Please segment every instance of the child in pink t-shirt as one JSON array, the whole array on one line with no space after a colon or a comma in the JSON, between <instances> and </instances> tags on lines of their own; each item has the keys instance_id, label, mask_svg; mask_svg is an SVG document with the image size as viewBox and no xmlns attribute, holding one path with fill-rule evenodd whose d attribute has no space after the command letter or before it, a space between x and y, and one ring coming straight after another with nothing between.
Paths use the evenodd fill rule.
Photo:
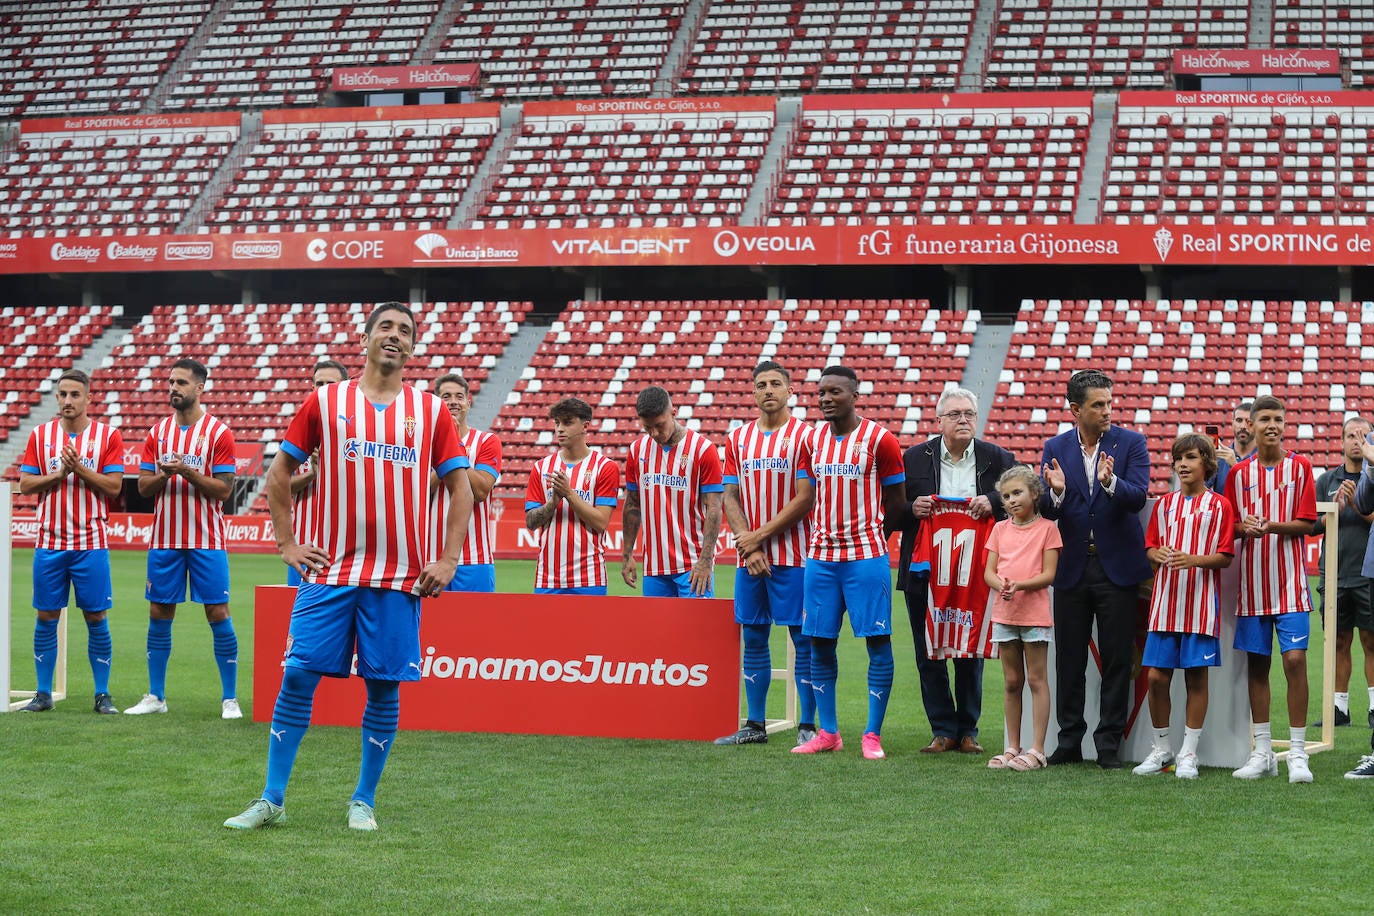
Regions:
<instances>
[{"instance_id":1,"label":"child in pink t-shirt","mask_svg":"<svg viewBox=\"0 0 1374 916\"><path fill-rule=\"evenodd\" d=\"M1040 516L1037 507L1045 485L1027 465L1009 468L998 480L997 487L1009 518L996 524L987 541L988 558L984 580L1000 594L992 609L993 641L997 643L1004 673L1004 709L1008 741L1006 751L990 760L989 767L1023 771L1046 767L1044 745L1048 724L1050 700L1047 671L1048 645L1052 638L1053 620L1047 587L1054 581L1062 541L1056 525ZM1033 746L1023 752L1018 746L1022 730L1022 692L1029 681L1033 710Z\"/></svg>"}]
</instances>

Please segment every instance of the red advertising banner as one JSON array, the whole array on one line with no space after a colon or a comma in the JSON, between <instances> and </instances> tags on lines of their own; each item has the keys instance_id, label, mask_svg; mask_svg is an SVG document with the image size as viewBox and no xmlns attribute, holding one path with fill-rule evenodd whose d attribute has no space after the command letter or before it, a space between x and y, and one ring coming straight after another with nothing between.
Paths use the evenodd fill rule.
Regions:
<instances>
[{"instance_id":1,"label":"red advertising banner","mask_svg":"<svg viewBox=\"0 0 1374 916\"><path fill-rule=\"evenodd\" d=\"M33 134L51 132L68 132L91 131L104 133L118 131L170 130L223 127L238 127L241 123L241 112L215 112L202 114L180 113L133 115L109 114L87 115L25 120L20 122L21 134Z\"/></svg>"},{"instance_id":2,"label":"red advertising banner","mask_svg":"<svg viewBox=\"0 0 1374 916\"><path fill-rule=\"evenodd\" d=\"M522 105L523 116L527 119L551 118L592 115L666 115L674 113L693 114L764 112L775 112L777 105L777 98L763 96L747 97L714 97L631 99L623 98L538 102L527 102Z\"/></svg>"},{"instance_id":3,"label":"red advertising banner","mask_svg":"<svg viewBox=\"0 0 1374 916\"><path fill-rule=\"evenodd\" d=\"M739 638L731 601L454 593L423 601L421 680L403 685L400 720L402 729L694 740L710 740L737 727L739 702ZM258 587L255 602L253 720L269 723L278 690L294 589L283 586ZM366 697L363 680L324 678L314 698L313 724L359 726Z\"/></svg>"},{"instance_id":4,"label":"red advertising banner","mask_svg":"<svg viewBox=\"0 0 1374 916\"><path fill-rule=\"evenodd\" d=\"M1176 50L1173 54L1172 69L1175 74L1217 75L1340 75L1340 52L1334 49L1292 48L1272 49L1192 49Z\"/></svg>"},{"instance_id":5,"label":"red advertising banner","mask_svg":"<svg viewBox=\"0 0 1374 916\"><path fill-rule=\"evenodd\" d=\"M344 232L235 235L26 238L0 240L0 274L213 270L275 270L489 266L532 267L870 265L1271 265L1360 266L1374 264L1374 229L1369 226L1168 223L1161 225L897 225L620 229L543 229Z\"/></svg>"},{"instance_id":6,"label":"red advertising banner","mask_svg":"<svg viewBox=\"0 0 1374 916\"><path fill-rule=\"evenodd\" d=\"M1370 111L1370 95L1366 92L1340 90L1326 91L1292 90L1265 91L1255 90L1165 91L1151 90L1147 91L1124 91L1119 94L1118 117L1123 110L1131 108L1157 109L1175 114L1179 108L1194 107L1227 111L1232 108L1256 107L1303 108L1319 108L1324 113L1340 114L1345 111Z\"/></svg>"},{"instance_id":7,"label":"red advertising banner","mask_svg":"<svg viewBox=\"0 0 1374 916\"><path fill-rule=\"evenodd\" d=\"M362 68L337 68L333 70L330 89L334 91L367 92L474 88L478 85L480 71L477 63L445 63L419 66L385 66Z\"/></svg>"},{"instance_id":8,"label":"red advertising banner","mask_svg":"<svg viewBox=\"0 0 1374 916\"><path fill-rule=\"evenodd\" d=\"M270 517L264 514L226 516L229 553L271 553L276 551L274 531ZM153 517L152 513L135 513L111 512L108 519L108 540L110 549L146 550L151 533ZM12 543L15 548L31 548L35 546L38 533L38 519L33 512L20 511L13 514L11 523Z\"/></svg>"},{"instance_id":9,"label":"red advertising banner","mask_svg":"<svg viewBox=\"0 0 1374 916\"><path fill-rule=\"evenodd\" d=\"M976 110L1003 111L1020 109L1041 111L1053 109L1091 109L1093 102L1092 92L1054 92L890 94L855 94L807 96L803 98L803 113L832 111L879 112L918 110Z\"/></svg>"},{"instance_id":10,"label":"red advertising banner","mask_svg":"<svg viewBox=\"0 0 1374 916\"><path fill-rule=\"evenodd\" d=\"M428 120L451 121L461 119L498 118L500 114L500 103L475 103L471 104L438 104L397 107L355 107L286 109L263 112L263 127L291 124L379 122L400 124Z\"/></svg>"}]
</instances>

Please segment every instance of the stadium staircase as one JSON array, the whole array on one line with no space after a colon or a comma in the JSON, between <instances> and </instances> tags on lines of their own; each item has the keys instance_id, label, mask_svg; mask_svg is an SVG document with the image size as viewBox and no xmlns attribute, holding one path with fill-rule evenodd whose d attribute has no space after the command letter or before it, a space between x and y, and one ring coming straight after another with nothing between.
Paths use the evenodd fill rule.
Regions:
<instances>
[{"instance_id":1,"label":"stadium staircase","mask_svg":"<svg viewBox=\"0 0 1374 916\"><path fill-rule=\"evenodd\" d=\"M149 94L140 112L148 114L166 111L173 92L190 70L233 4L225 2L212 2L206 15L189 38L181 52L177 55Z\"/></svg>"},{"instance_id":2,"label":"stadium staircase","mask_svg":"<svg viewBox=\"0 0 1374 916\"><path fill-rule=\"evenodd\" d=\"M1012 334L1012 326L1008 323L993 323L979 320L970 349L970 355L964 363L959 385L976 394L980 406L978 435L982 436L987 422L989 405L993 403ZM978 312L970 311L969 317L976 320L980 317Z\"/></svg>"},{"instance_id":3,"label":"stadium staircase","mask_svg":"<svg viewBox=\"0 0 1374 916\"><path fill-rule=\"evenodd\" d=\"M739 224L749 226L763 225L766 220L782 174L786 169L787 154L794 139L802 108L802 100L797 97L782 97L778 99L775 126L744 204Z\"/></svg>"},{"instance_id":4,"label":"stadium staircase","mask_svg":"<svg viewBox=\"0 0 1374 916\"><path fill-rule=\"evenodd\" d=\"M459 9L462 5L461 0L443 0L426 32L420 41L411 65L416 66L427 66L433 64L447 36L449 27L457 18Z\"/></svg>"},{"instance_id":5,"label":"stadium staircase","mask_svg":"<svg viewBox=\"0 0 1374 916\"><path fill-rule=\"evenodd\" d=\"M1103 166L1110 154L1117 99L1115 94L1097 93L1093 101L1093 119L1083 157L1084 163L1089 165L1080 172L1079 196L1076 205L1074 222L1082 224L1091 224L1100 221L1101 197L1105 174Z\"/></svg>"},{"instance_id":6,"label":"stadium staircase","mask_svg":"<svg viewBox=\"0 0 1374 916\"><path fill-rule=\"evenodd\" d=\"M1249 10L1249 18L1247 43L1249 47L1255 48L1266 47L1277 44L1273 31L1274 25L1274 10L1275 0L1251 0Z\"/></svg>"},{"instance_id":7,"label":"stadium staircase","mask_svg":"<svg viewBox=\"0 0 1374 916\"><path fill-rule=\"evenodd\" d=\"M193 234L197 232L209 232L208 219L214 211L215 205L228 190L238 172L242 167L262 132L262 115L256 112L243 112L239 136L204 186L203 191L192 203L177 230L181 234Z\"/></svg>"},{"instance_id":8,"label":"stadium staircase","mask_svg":"<svg viewBox=\"0 0 1374 916\"><path fill-rule=\"evenodd\" d=\"M655 94L669 95L684 91L685 87L682 78L701 27L702 21L712 0L689 0L684 9L681 23L674 37L653 85Z\"/></svg>"},{"instance_id":9,"label":"stadium staircase","mask_svg":"<svg viewBox=\"0 0 1374 916\"><path fill-rule=\"evenodd\" d=\"M999 3L988 0L976 4L974 20L970 29L967 49L959 77L958 88L961 92L983 92L986 80L987 64Z\"/></svg>"},{"instance_id":10,"label":"stadium staircase","mask_svg":"<svg viewBox=\"0 0 1374 916\"><path fill-rule=\"evenodd\" d=\"M530 314L521 323L488 375L479 398L475 398L469 416L469 425L477 429L490 429L507 398L515 389L524 371L543 343L554 317L550 315Z\"/></svg>"}]
</instances>

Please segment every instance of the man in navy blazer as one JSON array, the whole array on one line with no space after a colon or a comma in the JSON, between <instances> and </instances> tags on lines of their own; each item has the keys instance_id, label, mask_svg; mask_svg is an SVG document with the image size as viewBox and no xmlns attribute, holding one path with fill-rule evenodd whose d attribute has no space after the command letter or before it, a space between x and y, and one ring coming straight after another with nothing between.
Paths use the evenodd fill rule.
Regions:
<instances>
[{"instance_id":1,"label":"man in navy blazer","mask_svg":"<svg viewBox=\"0 0 1374 916\"><path fill-rule=\"evenodd\" d=\"M933 740L921 752L934 753L957 750L967 753L980 753L984 750L977 740L982 697L983 659L953 659L954 690L951 694L947 661L928 659L924 632L929 600L926 580L908 573L921 520L931 515L932 496L970 498L970 511L977 516L1006 517L995 485L1002 472L1016 464L1014 456L1003 448L975 438L978 410L976 394L964 388L952 388L944 390L935 407L941 435L908 448L904 454L906 500L902 512L887 516L888 530L901 530L897 588L903 591L915 640L915 653L925 711L933 732ZM984 558L978 558L975 568L981 573Z\"/></svg>"},{"instance_id":2,"label":"man in navy blazer","mask_svg":"<svg viewBox=\"0 0 1374 916\"><path fill-rule=\"evenodd\" d=\"M1053 765L1083 760L1085 686L1091 633L1095 621L1102 676L1098 726L1093 735L1099 765L1105 769L1120 769L1120 747L1128 719L1139 584L1152 575L1138 514L1145 504L1150 480L1149 455L1143 435L1111 424L1112 380L1099 370L1076 372L1068 382L1068 402L1076 427L1046 441L1041 468L1047 487L1041 506L1043 516L1058 522L1063 543L1054 585L1053 608L1056 651L1056 712L1059 726L1058 747L1048 760Z\"/></svg>"}]
</instances>

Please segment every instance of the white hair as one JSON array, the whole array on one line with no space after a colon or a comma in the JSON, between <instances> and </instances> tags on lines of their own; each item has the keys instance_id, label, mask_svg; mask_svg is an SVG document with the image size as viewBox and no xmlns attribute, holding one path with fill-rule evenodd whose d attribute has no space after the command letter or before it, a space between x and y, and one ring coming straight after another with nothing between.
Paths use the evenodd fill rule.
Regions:
<instances>
[{"instance_id":1,"label":"white hair","mask_svg":"<svg viewBox=\"0 0 1374 916\"><path fill-rule=\"evenodd\" d=\"M941 394L937 402L936 409L937 414L944 414L948 401L956 399L963 399L970 402L974 411L978 412L978 400L976 394L968 389L954 386L945 389Z\"/></svg>"}]
</instances>

